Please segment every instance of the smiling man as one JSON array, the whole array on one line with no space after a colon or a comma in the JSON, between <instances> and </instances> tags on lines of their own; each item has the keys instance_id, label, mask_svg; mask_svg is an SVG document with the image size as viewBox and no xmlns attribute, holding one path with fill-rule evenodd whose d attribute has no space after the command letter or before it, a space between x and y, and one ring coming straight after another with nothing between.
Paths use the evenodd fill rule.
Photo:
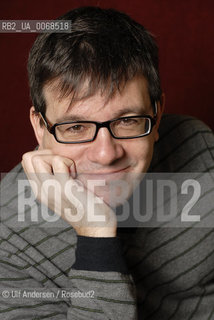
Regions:
<instances>
[{"instance_id":1,"label":"smiling man","mask_svg":"<svg viewBox=\"0 0 214 320\"><path fill-rule=\"evenodd\" d=\"M151 103L146 79L142 76L136 76L125 84L121 89L116 91L111 98L106 97L106 92L102 93L99 91L90 97L76 101L71 104L71 96L60 100L59 97L60 92L53 90L54 84L45 87L43 91L46 103L46 114L35 112L35 108L31 107L31 120L39 146L39 150L49 149L51 153L62 156L61 158L43 154L39 160L39 151L32 152L29 159L28 154L24 156L24 160L23 164L26 168L26 172L52 172L54 169L52 160L60 173L63 164L69 167L74 164L71 170L76 178L83 182L86 187L88 179L103 179L106 183L115 179L128 181L133 177L138 178L142 173L147 171L152 158L154 142L158 140L158 127L161 113L159 104L158 113L154 115L154 108ZM108 195L103 195L105 203L107 201ZM102 192L102 188L97 190L97 195ZM45 168L48 161L50 165L49 169Z\"/></svg>"},{"instance_id":2,"label":"smiling man","mask_svg":"<svg viewBox=\"0 0 214 320\"><path fill-rule=\"evenodd\" d=\"M126 183L127 198L133 193L133 179L137 180L148 168L152 159L154 142L158 140L158 129L163 108L158 69L158 56L156 44L150 34L141 26L133 21L125 15L112 10L102 10L97 8L77 9L62 18L72 20L72 28L71 33L63 34L44 34L39 36L32 49L29 60L29 76L33 106L30 113L31 122L39 145L39 150L24 155L22 164L28 177L32 174L38 175L53 174L58 178L67 175L67 180L74 178L73 184L78 181L83 183L84 187L102 199L105 210L100 208L101 212L106 212L105 218L114 217L112 221L112 228L90 228L90 224L78 225L78 229L63 213L70 205L67 200L67 206L59 209L57 213L73 226L79 235L86 236L107 237L116 236L116 220L109 206L115 204L112 194L111 182L117 180ZM112 27L116 29L113 42L109 30L111 19L119 21ZM89 184L91 180L102 181L104 186L100 185L94 188L94 184ZM123 193L118 186L116 195ZM40 186L43 179L36 179ZM84 215L88 214L88 210L84 207ZM128 25L133 26L130 31ZM84 199L79 198L82 204ZM123 39L122 45L119 38ZM49 209L55 210L49 205Z\"/></svg>"},{"instance_id":3,"label":"smiling man","mask_svg":"<svg viewBox=\"0 0 214 320\"><path fill-rule=\"evenodd\" d=\"M30 111L30 118L38 143L38 148L23 155L22 166L20 164L4 180L3 189L2 223L1 272L2 294L1 299L3 319L113 319L117 320L156 319L191 319L198 309L197 318L201 320L201 312L209 316L212 309L195 308L199 299L205 298L205 291L200 291L201 280L199 275L204 274L203 262L194 264L194 258L199 255L193 250L192 258L182 260L185 253L197 248L195 230L164 229L131 228L120 230L114 209L115 201L125 189L124 202L133 194L135 183L150 169L152 158L157 171L175 170L176 166L184 166L194 162L192 143L186 140L179 142L181 146L189 144L189 163L182 149L173 156L169 165L170 152L167 156L164 150L177 144L173 137L168 141L163 140L159 146L159 154L163 154L162 167L158 166L157 153L153 159L154 146L159 139L158 132L163 111L164 97L161 90L158 67L158 49L152 36L146 29L124 14L111 9L86 7L73 10L62 16L61 20L71 20L72 25L70 33L45 33L38 36L30 52L28 67L30 88L33 105ZM27 176L32 187L18 191L15 186ZM184 126L194 120L178 118L173 125L183 131ZM199 257L211 246L203 242L211 233L204 235L203 230ZM184 288L180 281L186 267L192 272L192 276L186 280ZM48 210L50 222L38 218L38 210ZM212 161L205 162L204 158L196 163L206 163L206 168L193 167L197 170L208 170ZM164 137L170 135L174 128L169 125L164 127ZM28 199L32 200L32 188L37 198L29 208ZM47 181L57 187L58 192L51 192ZM112 195L113 182L123 182L115 190ZM34 299L27 298L26 290L34 292ZM211 135L207 127L203 132L203 147L205 143L205 134ZM206 265L210 276L212 269L212 260ZM211 298L207 295L206 303L211 306ZM95 220L89 220L93 208ZM19 225L20 220L27 223L23 226ZM17 222L17 205L20 210ZM191 250L185 247L190 242ZM173 267L167 265L176 261ZM11 289L12 282L16 289Z\"/></svg>"}]
</instances>

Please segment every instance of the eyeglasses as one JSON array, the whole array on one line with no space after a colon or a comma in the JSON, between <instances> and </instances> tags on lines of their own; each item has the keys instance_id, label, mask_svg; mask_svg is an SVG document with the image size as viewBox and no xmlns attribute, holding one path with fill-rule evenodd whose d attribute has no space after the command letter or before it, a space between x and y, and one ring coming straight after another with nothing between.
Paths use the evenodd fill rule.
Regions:
<instances>
[{"instance_id":1,"label":"eyeglasses","mask_svg":"<svg viewBox=\"0 0 214 320\"><path fill-rule=\"evenodd\" d=\"M53 134L57 142L67 144L73 144L90 142L95 140L97 136L99 129L104 127L108 129L112 137L116 139L133 139L143 137L148 135L151 133L152 129L156 122L156 115L152 117L148 115L142 116L128 116L122 117L108 121L103 122L87 121L68 121L61 123L55 123L53 126L42 113L39 113L48 131Z\"/></svg>"}]
</instances>

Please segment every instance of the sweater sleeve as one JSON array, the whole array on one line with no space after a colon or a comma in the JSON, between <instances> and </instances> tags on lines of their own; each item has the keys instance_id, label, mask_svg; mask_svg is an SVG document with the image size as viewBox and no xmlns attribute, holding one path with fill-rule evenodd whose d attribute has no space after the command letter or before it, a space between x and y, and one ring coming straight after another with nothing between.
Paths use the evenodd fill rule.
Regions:
<instances>
[{"instance_id":1,"label":"sweater sleeve","mask_svg":"<svg viewBox=\"0 0 214 320\"><path fill-rule=\"evenodd\" d=\"M37 263L33 263L24 259L16 253L12 255L8 252L15 249L8 240L10 237L14 238L18 245L22 239L16 234L8 232L7 237L1 238L2 243L4 243L4 250L0 250L0 312L5 320L20 319L42 319L47 318L57 320L75 320L94 319L105 320L110 319L115 320L123 319L132 320L137 319L135 300L135 288L131 278L126 271L123 260L119 255L118 248L119 249L118 239L111 239L104 244L104 249L113 246L110 251L109 258L114 258L118 261L118 265L114 262L112 263L106 258L99 262L98 252L95 256L96 264L92 264L90 255L92 248L88 251L90 269L99 269L99 271L93 270L86 270L86 259L78 259L73 265L66 277L68 283L57 287L57 278L46 272L45 268L41 264L45 258L40 258ZM82 239L78 241L81 242L89 241L86 246L78 244L77 256L85 250L89 244L93 245L94 239ZM55 271L60 279L60 274L58 270ZM51 264L51 259L46 261L47 264ZM103 268L110 269L103 272ZM118 257L113 255L117 253ZM29 291L31 295L27 296ZM106 261L106 265L102 264Z\"/></svg>"},{"instance_id":2,"label":"sweater sleeve","mask_svg":"<svg viewBox=\"0 0 214 320\"><path fill-rule=\"evenodd\" d=\"M111 319L115 320L124 319L131 320L137 319L135 297L135 288L132 279L129 274L124 260L122 256L121 244L118 238L100 238L78 237L76 255L76 261L72 267L69 274L69 278L77 294L76 297L71 297L72 307L69 311L72 319Z\"/></svg>"},{"instance_id":3,"label":"sweater sleeve","mask_svg":"<svg viewBox=\"0 0 214 320\"><path fill-rule=\"evenodd\" d=\"M125 261L122 255L122 248L121 244L120 239L116 237L108 238L98 238L92 237L78 236L77 239L76 260L72 268L78 270L99 271L104 272L111 271L115 271L127 274L128 272Z\"/></svg>"},{"instance_id":4,"label":"sweater sleeve","mask_svg":"<svg viewBox=\"0 0 214 320\"><path fill-rule=\"evenodd\" d=\"M105 320L109 319L116 320L124 319L131 320L137 320L135 298L135 289L132 279L128 273L122 256L120 242L118 238L103 239L96 239L84 237L79 237L76 245L73 231L58 230L58 234L68 233L69 244L54 233L44 235L44 229L33 227L27 227L15 231L2 224L0 230L0 316L6 320L19 319L45 319L76 320L93 319ZM4 212L13 217L14 212L4 208ZM75 262L75 251L77 258Z\"/></svg>"}]
</instances>

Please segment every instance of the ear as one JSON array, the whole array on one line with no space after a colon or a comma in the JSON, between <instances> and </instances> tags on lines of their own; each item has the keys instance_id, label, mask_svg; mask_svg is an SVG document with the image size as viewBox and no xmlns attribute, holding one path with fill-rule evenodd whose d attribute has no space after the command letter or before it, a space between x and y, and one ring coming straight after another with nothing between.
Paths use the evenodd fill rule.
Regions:
<instances>
[{"instance_id":1,"label":"ear","mask_svg":"<svg viewBox=\"0 0 214 320\"><path fill-rule=\"evenodd\" d=\"M34 130L35 135L39 146L42 147L44 131L45 127L42 125L41 127L40 121L41 119L39 115L35 110L34 106L33 105L30 109L30 119L32 126Z\"/></svg>"},{"instance_id":2,"label":"ear","mask_svg":"<svg viewBox=\"0 0 214 320\"><path fill-rule=\"evenodd\" d=\"M157 102L157 110L156 123L154 127L155 131L155 142L158 141L159 137L159 133L158 131L161 119L165 106L165 95L166 94L162 93L161 98L161 100Z\"/></svg>"}]
</instances>

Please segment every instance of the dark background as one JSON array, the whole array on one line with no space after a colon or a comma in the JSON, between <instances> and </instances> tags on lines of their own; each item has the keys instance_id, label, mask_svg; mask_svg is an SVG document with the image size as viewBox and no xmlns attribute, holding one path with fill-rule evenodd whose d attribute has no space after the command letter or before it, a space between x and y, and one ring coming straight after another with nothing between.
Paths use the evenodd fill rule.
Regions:
<instances>
[{"instance_id":1,"label":"dark background","mask_svg":"<svg viewBox=\"0 0 214 320\"><path fill-rule=\"evenodd\" d=\"M141 23L155 35L160 49L160 66L162 86L166 95L166 112L170 113L187 114L198 117L214 129L213 87L214 67L213 61L214 57L214 0L209 0L107 0L100 1L94 0L45 0L30 1L26 0L4 1L0 2L0 19L48 19L52 19L75 7L87 5L96 5L106 8L110 7L124 11L136 20ZM0 36L0 94L1 102L0 143L0 168L1 172L6 172L21 160L22 154L33 149L36 144L29 120L29 109L31 105L28 88L26 65L29 50L37 34L2 34Z\"/></svg>"}]
</instances>

